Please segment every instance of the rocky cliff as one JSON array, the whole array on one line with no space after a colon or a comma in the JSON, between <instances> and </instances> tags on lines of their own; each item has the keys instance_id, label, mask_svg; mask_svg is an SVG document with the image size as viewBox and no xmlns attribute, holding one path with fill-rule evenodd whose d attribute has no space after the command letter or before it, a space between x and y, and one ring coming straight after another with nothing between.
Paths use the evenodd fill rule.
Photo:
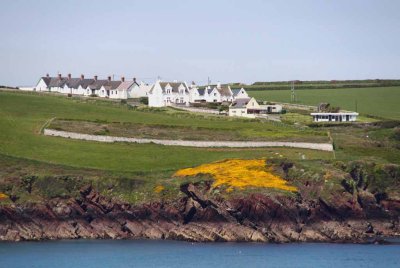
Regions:
<instances>
[{"instance_id":1,"label":"rocky cliff","mask_svg":"<svg viewBox=\"0 0 400 268\"><path fill-rule=\"evenodd\" d=\"M210 184L188 184L181 185L180 189L184 196L171 201L161 201L138 205L132 205L101 195L90 185L83 187L78 198L53 198L45 202L19 205L13 204L0 206L0 240L18 241L25 240L95 238L130 239L142 238L157 239L171 239L191 241L246 241L269 242L300 242L307 241L330 242L363 242L370 238L400 235L399 219L400 211L400 201L387 199L382 200L366 191L360 191L357 196L346 194L327 199L306 200L300 195L289 196L279 195L274 197L261 194L255 194L227 199L220 197L209 197Z\"/></svg>"}]
</instances>

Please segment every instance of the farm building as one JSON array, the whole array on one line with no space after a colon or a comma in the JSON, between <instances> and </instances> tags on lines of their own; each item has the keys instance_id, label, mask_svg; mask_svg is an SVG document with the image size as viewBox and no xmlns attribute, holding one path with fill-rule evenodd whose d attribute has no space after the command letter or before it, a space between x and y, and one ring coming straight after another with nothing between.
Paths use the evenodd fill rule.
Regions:
<instances>
[{"instance_id":1,"label":"farm building","mask_svg":"<svg viewBox=\"0 0 400 268\"><path fill-rule=\"evenodd\" d=\"M267 115L267 114L280 113L282 112L282 106L280 105L259 105L257 101L253 98L240 98L242 99L237 99L233 101L231 105L229 107L229 116L237 116L250 118L254 118Z\"/></svg>"},{"instance_id":2,"label":"farm building","mask_svg":"<svg viewBox=\"0 0 400 268\"><path fill-rule=\"evenodd\" d=\"M314 122L355 122L357 119L358 113L354 112L337 112L333 113L329 112L320 112L316 113L311 113Z\"/></svg>"}]
</instances>

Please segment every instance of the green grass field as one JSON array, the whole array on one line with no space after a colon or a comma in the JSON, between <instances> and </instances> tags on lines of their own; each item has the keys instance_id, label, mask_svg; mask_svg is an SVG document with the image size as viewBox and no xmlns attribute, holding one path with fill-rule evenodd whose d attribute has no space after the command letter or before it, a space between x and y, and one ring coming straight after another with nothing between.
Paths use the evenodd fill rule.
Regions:
<instances>
[{"instance_id":1,"label":"green grass field","mask_svg":"<svg viewBox=\"0 0 400 268\"><path fill-rule=\"evenodd\" d=\"M288 126L281 126L270 123L262 123L258 121L224 118L213 116L198 116L185 112L146 110L142 111L130 110L126 105L98 100L68 98L64 97L31 93L9 92L0 92L0 154L81 168L90 168L123 172L172 172L177 169L226 158L240 158L276 157L279 156L298 159L304 154L307 159L323 158L328 159L332 157L331 153L296 149L233 149L205 149L163 146L152 144L125 144L121 143L109 144L65 139L61 138L44 136L39 133L42 126L50 119L55 117L79 120L110 122L148 123L172 126L185 126L232 131L239 129L245 131L248 136L257 135L276 137L294 136L325 135L326 132L314 131L304 131Z\"/></svg>"},{"instance_id":2,"label":"green grass field","mask_svg":"<svg viewBox=\"0 0 400 268\"><path fill-rule=\"evenodd\" d=\"M356 108L356 101L357 103L357 111L362 114L367 115L372 115L390 119L400 119L400 87L372 87L368 88L353 88L331 89L311 89L297 90L296 93L298 99L298 103L309 105L317 105L322 102L327 102L334 106L338 106L344 109L354 111ZM248 91L249 95L259 100L282 102L290 103L291 95L290 90L261 90L257 91Z\"/></svg>"}]
</instances>

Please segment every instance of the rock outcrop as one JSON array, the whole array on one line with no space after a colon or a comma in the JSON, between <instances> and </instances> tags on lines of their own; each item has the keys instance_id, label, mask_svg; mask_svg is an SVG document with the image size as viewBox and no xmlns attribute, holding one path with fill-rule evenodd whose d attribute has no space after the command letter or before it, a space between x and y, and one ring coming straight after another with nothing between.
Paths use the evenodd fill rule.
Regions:
<instances>
[{"instance_id":1,"label":"rock outcrop","mask_svg":"<svg viewBox=\"0 0 400 268\"><path fill-rule=\"evenodd\" d=\"M399 235L400 202L395 200L383 200L379 204L371 193L360 193L356 201L351 195L345 195L327 200L321 198L317 201L302 200L300 196L295 197L281 196L272 197L260 194L256 194L225 200L221 197L209 198L209 185L186 184L180 187L185 197L172 201L156 202L134 206L99 194L91 185L81 189L79 198L60 199L54 198L45 203L4 205L0 207L0 240L14 241L29 240L95 238L128 239L138 238L161 239L171 239L191 241L245 241L268 242L299 242L308 241L331 242L364 242L369 238Z\"/></svg>"}]
</instances>

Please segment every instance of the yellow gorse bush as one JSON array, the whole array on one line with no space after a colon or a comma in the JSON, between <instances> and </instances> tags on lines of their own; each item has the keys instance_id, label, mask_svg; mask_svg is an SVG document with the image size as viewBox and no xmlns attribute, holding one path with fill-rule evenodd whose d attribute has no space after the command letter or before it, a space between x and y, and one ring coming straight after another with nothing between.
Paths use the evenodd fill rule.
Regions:
<instances>
[{"instance_id":1,"label":"yellow gorse bush","mask_svg":"<svg viewBox=\"0 0 400 268\"><path fill-rule=\"evenodd\" d=\"M161 185L159 185L154 188L154 192L159 193L163 191L164 189L165 191L165 187Z\"/></svg>"},{"instance_id":2,"label":"yellow gorse bush","mask_svg":"<svg viewBox=\"0 0 400 268\"><path fill-rule=\"evenodd\" d=\"M271 169L266 167L264 159L242 160L244 159L230 159L201 165L197 167L178 170L173 176L194 176L200 174L211 174L215 180L212 187L215 187L224 184L230 187L244 188L245 187L259 187L274 188L289 191L297 191L296 187L288 185L287 181L271 173Z\"/></svg>"},{"instance_id":3,"label":"yellow gorse bush","mask_svg":"<svg viewBox=\"0 0 400 268\"><path fill-rule=\"evenodd\" d=\"M0 193L0 200L3 199L7 199L8 197L9 196L3 193Z\"/></svg>"}]
</instances>

